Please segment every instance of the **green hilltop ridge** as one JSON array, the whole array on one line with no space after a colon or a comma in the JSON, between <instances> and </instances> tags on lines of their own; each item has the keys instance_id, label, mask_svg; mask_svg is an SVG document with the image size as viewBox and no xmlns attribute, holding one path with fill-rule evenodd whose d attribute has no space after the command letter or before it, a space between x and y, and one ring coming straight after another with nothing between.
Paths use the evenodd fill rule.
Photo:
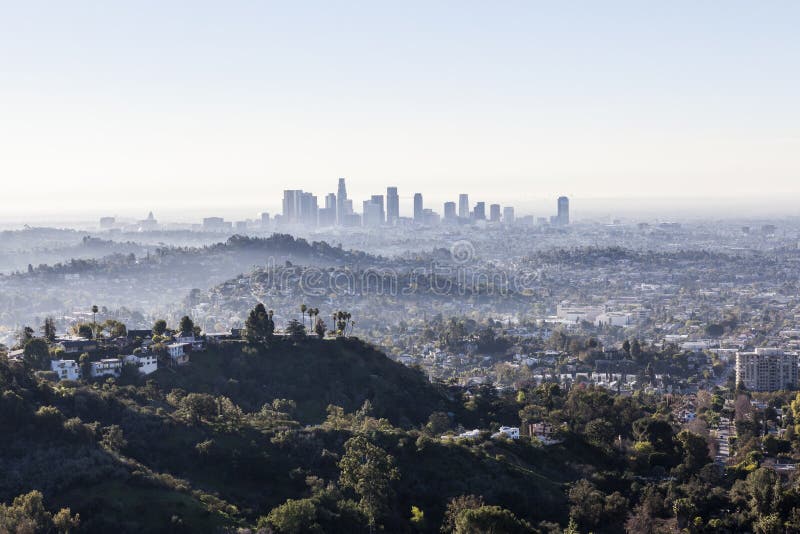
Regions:
<instances>
[{"instance_id":1,"label":"green hilltop ridge","mask_svg":"<svg viewBox=\"0 0 800 534\"><path fill-rule=\"evenodd\" d=\"M215 532L260 526L264 532L368 532L373 524L389 532L439 532L449 499L476 494L487 515L529 533L538 520L567 521L564 485L579 474L566 464L569 453L561 446L546 449L523 440L440 440L439 434L456 429L456 420L472 423L515 417L494 398L466 400L462 390L431 383L417 370L396 363L371 346L353 338L293 340L277 337L265 342L228 342L193 355L189 366L161 369L147 377L130 376L93 382L50 382L20 364L0 359L0 502L10 503L17 496L40 490L46 510L68 509L50 519L78 516L78 531L95 532L121 531ZM388 472L396 473L369 499L360 481L384 475L361 472L363 456L384 455ZM345 475L346 458L356 458L350 480ZM0 522L9 520L15 508L0 509ZM40 516L38 530L58 530ZM418 515L410 521L412 506Z\"/></svg>"},{"instance_id":2,"label":"green hilltop ridge","mask_svg":"<svg viewBox=\"0 0 800 534\"><path fill-rule=\"evenodd\" d=\"M178 372L165 368L150 376L163 388L180 388L190 391L225 395L246 411L257 410L274 399L290 399L296 403L295 415L302 424L316 424L324 420L328 405L336 405L348 412L357 411L367 400L371 404L374 417L387 419L394 425L404 427L425 423L432 412L455 410L456 404L449 399L445 390L430 383L422 372L391 360L372 346L354 338L320 340L310 337L299 343L276 337L267 344L228 343L218 346L210 345L207 351L192 354L192 364Z\"/></svg>"}]
</instances>

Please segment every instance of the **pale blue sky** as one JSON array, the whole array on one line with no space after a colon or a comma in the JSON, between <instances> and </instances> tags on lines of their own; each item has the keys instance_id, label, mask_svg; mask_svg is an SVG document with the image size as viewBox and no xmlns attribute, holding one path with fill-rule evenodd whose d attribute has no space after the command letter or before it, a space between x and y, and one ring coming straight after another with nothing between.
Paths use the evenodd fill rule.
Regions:
<instances>
[{"instance_id":1,"label":"pale blue sky","mask_svg":"<svg viewBox=\"0 0 800 534\"><path fill-rule=\"evenodd\" d=\"M251 210L277 207L284 187L304 188L321 195L334 189L337 176L345 176L356 199L398 184L404 197L421 190L434 208L463 191L487 201L533 206L563 193L577 198L735 195L749 197L772 192L800 196L800 2L679 1L659 2L230 2L59 2L0 2L0 177L13 202L7 210L23 213L61 209L126 214L149 210Z\"/></svg>"}]
</instances>

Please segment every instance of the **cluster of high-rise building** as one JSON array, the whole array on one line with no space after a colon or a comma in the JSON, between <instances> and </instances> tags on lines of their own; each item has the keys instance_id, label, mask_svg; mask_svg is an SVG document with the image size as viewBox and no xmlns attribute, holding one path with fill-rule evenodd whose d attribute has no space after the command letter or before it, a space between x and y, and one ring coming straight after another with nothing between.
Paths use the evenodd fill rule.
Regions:
<instances>
[{"instance_id":1,"label":"cluster of high-rise building","mask_svg":"<svg viewBox=\"0 0 800 534\"><path fill-rule=\"evenodd\" d=\"M485 221L510 225L520 222L533 224L533 216L519 218L515 216L514 207L491 204L487 207L485 202L479 201L470 207L469 194L459 194L458 202L444 202L442 217L432 209L425 207L422 193L414 193L413 198L413 213L411 218L401 217L400 212L398 188L394 186L387 187L385 196L380 194L374 195L362 202L360 215L353 210L353 200L348 198L344 177L339 179L337 192L326 194L324 206L319 208L316 195L300 190L284 190L283 211L279 219L281 224L294 224L308 226L363 226L372 227L410 223L422 225L433 225L441 223L453 223ZM569 225L569 199L562 195L557 202L557 215L550 218L550 224L564 226ZM540 219L541 223L547 219Z\"/></svg>"}]
</instances>

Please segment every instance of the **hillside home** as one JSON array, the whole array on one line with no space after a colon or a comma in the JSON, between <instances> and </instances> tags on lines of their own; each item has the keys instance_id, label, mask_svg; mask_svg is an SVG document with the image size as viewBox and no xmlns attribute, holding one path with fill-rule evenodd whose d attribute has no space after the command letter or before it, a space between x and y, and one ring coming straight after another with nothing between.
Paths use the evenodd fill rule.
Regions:
<instances>
[{"instance_id":1,"label":"hillside home","mask_svg":"<svg viewBox=\"0 0 800 534\"><path fill-rule=\"evenodd\" d=\"M51 370L58 375L59 380L78 380L81 376L81 372L80 367L75 360L60 360L51 360Z\"/></svg>"},{"instance_id":2,"label":"hillside home","mask_svg":"<svg viewBox=\"0 0 800 534\"><path fill-rule=\"evenodd\" d=\"M97 362L91 362L91 377L112 376L116 377L120 376L122 368L122 360L117 358L112 358L108 359L103 359Z\"/></svg>"},{"instance_id":3,"label":"hillside home","mask_svg":"<svg viewBox=\"0 0 800 534\"><path fill-rule=\"evenodd\" d=\"M147 375L157 370L158 366L156 355L143 355L139 356L135 355L127 355L123 356L123 360L126 365L131 365L135 366L140 374Z\"/></svg>"}]
</instances>

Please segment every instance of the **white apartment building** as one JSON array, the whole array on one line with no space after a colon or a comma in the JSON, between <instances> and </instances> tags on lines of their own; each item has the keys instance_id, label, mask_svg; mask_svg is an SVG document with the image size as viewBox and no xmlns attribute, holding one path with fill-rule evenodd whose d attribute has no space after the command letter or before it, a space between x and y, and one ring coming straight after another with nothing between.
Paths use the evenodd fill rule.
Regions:
<instances>
[{"instance_id":1,"label":"white apartment building","mask_svg":"<svg viewBox=\"0 0 800 534\"><path fill-rule=\"evenodd\" d=\"M758 348L753 352L736 352L736 384L742 384L750 391L773 391L787 389L795 389L798 384L798 354L790 353L778 348Z\"/></svg>"}]
</instances>

